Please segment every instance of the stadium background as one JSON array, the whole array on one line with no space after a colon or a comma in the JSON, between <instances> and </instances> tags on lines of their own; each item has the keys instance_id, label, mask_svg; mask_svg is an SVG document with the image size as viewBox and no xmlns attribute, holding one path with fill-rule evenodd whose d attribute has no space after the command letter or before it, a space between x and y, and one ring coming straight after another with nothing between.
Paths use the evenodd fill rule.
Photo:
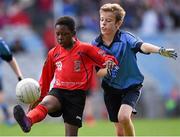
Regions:
<instances>
[{"instance_id":1,"label":"stadium background","mask_svg":"<svg viewBox=\"0 0 180 137\"><path fill-rule=\"evenodd\" d=\"M131 32L140 37L144 41L161 46L175 48L179 56L180 52L180 1L178 0L98 0L48 0L0 0L0 36L4 38L10 46L11 49L14 53L25 77L31 77L38 80L47 51L52 48L54 39L53 30L54 21L59 17L63 15L68 15L73 16L77 24L77 32L79 39L87 42L91 42L99 32L98 11L101 5L108 2L114 2L119 3L126 9L126 17L122 28ZM148 56L138 54L138 64L145 77L143 92L137 107L138 113L137 118L147 118L151 119L164 118L171 118L180 117L180 58L176 60L164 58L158 55L152 55ZM6 95L7 102L12 106L16 103L15 94L15 88L17 80L11 69L9 68L8 64L3 62L1 66L4 88ZM98 89L99 92L94 92L93 106L95 117L98 119L107 118L102 97L102 90ZM0 110L0 123L2 123L2 116ZM48 120L52 120L50 117Z\"/></svg>"}]
</instances>

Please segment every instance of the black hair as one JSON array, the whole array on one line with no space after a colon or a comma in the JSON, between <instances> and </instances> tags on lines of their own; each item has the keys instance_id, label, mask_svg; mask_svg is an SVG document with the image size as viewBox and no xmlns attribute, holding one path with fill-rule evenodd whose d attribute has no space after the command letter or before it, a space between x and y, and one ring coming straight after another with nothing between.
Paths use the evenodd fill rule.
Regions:
<instances>
[{"instance_id":1,"label":"black hair","mask_svg":"<svg viewBox=\"0 0 180 137\"><path fill-rule=\"evenodd\" d=\"M60 25L64 25L68 27L70 31L71 30L74 34L74 36L76 32L75 27L75 22L73 18L69 16L64 16L59 18L58 18L55 24L55 26Z\"/></svg>"}]
</instances>

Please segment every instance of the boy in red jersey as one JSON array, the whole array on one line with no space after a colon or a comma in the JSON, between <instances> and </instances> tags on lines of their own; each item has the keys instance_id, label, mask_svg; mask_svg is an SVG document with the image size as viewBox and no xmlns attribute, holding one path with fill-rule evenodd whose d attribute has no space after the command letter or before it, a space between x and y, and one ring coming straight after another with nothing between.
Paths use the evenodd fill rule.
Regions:
<instances>
[{"instance_id":1,"label":"boy in red jersey","mask_svg":"<svg viewBox=\"0 0 180 137\"><path fill-rule=\"evenodd\" d=\"M56 37L58 44L54 48L49 51L48 56L44 65L39 83L41 88L41 96L39 101L41 101L39 105L32 105L31 110L26 114L20 105L16 105L14 108L14 116L16 120L21 127L24 132L28 132L31 130L31 126L36 123L41 121L45 118L47 114L54 117L58 117L62 115L65 125L65 136L78 136L78 130L82 125L82 116L84 108L86 96L85 92L89 87L89 81L92 76L93 72L93 66L96 65L102 68L106 66L108 70L114 69L114 64L116 63L116 59L114 57L106 55L103 51L86 43L81 42L75 38L75 21L70 17L66 16L58 19L55 25L55 29ZM54 76L55 82L53 87L49 93L49 86Z\"/></svg>"}]
</instances>

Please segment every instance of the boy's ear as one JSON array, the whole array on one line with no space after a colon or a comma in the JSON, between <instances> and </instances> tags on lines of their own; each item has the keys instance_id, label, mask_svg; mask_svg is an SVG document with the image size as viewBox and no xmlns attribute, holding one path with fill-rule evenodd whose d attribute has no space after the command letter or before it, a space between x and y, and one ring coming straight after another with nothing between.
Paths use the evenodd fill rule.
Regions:
<instances>
[{"instance_id":1,"label":"boy's ear","mask_svg":"<svg viewBox=\"0 0 180 137\"><path fill-rule=\"evenodd\" d=\"M118 28L122 25L122 21L118 21L116 24L117 29Z\"/></svg>"}]
</instances>

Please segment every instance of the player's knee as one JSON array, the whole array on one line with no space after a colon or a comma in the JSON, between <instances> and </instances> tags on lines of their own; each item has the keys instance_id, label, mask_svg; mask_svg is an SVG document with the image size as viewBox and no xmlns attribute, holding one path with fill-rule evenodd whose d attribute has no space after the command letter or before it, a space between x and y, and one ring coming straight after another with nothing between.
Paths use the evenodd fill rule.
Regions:
<instances>
[{"instance_id":1,"label":"player's knee","mask_svg":"<svg viewBox=\"0 0 180 137\"><path fill-rule=\"evenodd\" d=\"M49 96L49 95L45 97L40 104L44 106L48 109L48 112L55 112L53 111L57 110L61 108L61 104L59 102L56 97L52 96Z\"/></svg>"},{"instance_id":2,"label":"player's knee","mask_svg":"<svg viewBox=\"0 0 180 137\"><path fill-rule=\"evenodd\" d=\"M51 102L47 101L42 101L40 104L48 108L49 108L50 105L51 107Z\"/></svg>"},{"instance_id":3,"label":"player's knee","mask_svg":"<svg viewBox=\"0 0 180 137\"><path fill-rule=\"evenodd\" d=\"M125 114L120 115L118 116L118 120L121 124L125 125L123 124L128 124L131 120L130 116Z\"/></svg>"}]
</instances>

